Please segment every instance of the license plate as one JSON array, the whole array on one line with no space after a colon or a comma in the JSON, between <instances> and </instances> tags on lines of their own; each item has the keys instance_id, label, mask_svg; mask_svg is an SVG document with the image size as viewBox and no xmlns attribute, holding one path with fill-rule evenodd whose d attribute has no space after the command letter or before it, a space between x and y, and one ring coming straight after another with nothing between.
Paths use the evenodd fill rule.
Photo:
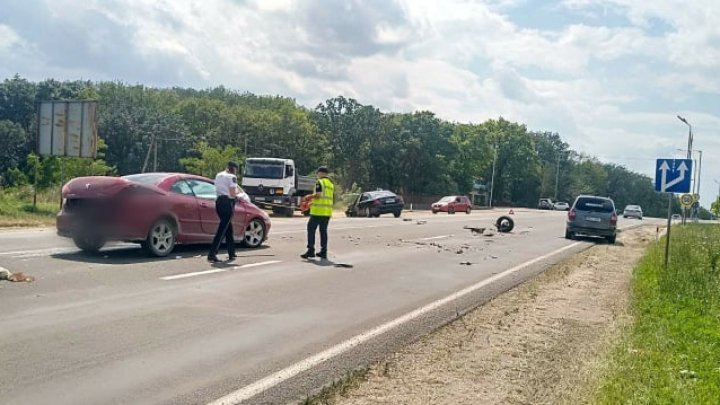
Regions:
<instances>
[{"instance_id":1,"label":"license plate","mask_svg":"<svg viewBox=\"0 0 720 405\"><path fill-rule=\"evenodd\" d=\"M275 204L279 204L283 202L281 201L283 200L277 199L273 201Z\"/></svg>"},{"instance_id":2,"label":"license plate","mask_svg":"<svg viewBox=\"0 0 720 405\"><path fill-rule=\"evenodd\" d=\"M258 201L265 201L265 197L256 197L255 200Z\"/></svg>"},{"instance_id":3,"label":"license plate","mask_svg":"<svg viewBox=\"0 0 720 405\"><path fill-rule=\"evenodd\" d=\"M601 222L601 220L600 218L592 217L585 217L586 221L593 222Z\"/></svg>"},{"instance_id":4,"label":"license plate","mask_svg":"<svg viewBox=\"0 0 720 405\"><path fill-rule=\"evenodd\" d=\"M388 199L384 202L389 203L395 203L395 199Z\"/></svg>"}]
</instances>

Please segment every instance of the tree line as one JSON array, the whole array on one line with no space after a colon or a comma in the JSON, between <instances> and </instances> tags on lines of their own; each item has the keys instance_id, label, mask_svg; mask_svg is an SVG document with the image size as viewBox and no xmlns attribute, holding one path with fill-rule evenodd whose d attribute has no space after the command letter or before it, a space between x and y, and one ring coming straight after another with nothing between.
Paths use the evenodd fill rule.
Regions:
<instances>
[{"instance_id":1,"label":"tree line","mask_svg":"<svg viewBox=\"0 0 720 405\"><path fill-rule=\"evenodd\" d=\"M155 88L118 82L60 81L50 79L34 83L16 75L0 83L0 174L4 188L36 183L41 187L48 187L79 175L122 175L140 172L144 165L159 171L186 171L210 176L229 158L243 162L245 157L285 157L294 159L300 173L310 174L320 164L329 165L341 190L386 188L407 195L469 194L477 184L488 186L494 169L493 203L517 206L535 206L542 196L571 202L579 193L611 196L619 207L629 204L641 204L648 215L662 215L667 209L667 201L654 191L649 177L571 150L558 133L529 130L525 125L500 118L478 123L449 122L428 111L408 113L388 113L343 96L331 98L311 109L300 105L293 99L280 96L264 96L218 87L200 90L187 88ZM94 161L71 158L38 157L34 155L36 105L40 100L94 99L99 103L99 158ZM152 145L157 147L157 161L149 156Z\"/></svg>"}]
</instances>

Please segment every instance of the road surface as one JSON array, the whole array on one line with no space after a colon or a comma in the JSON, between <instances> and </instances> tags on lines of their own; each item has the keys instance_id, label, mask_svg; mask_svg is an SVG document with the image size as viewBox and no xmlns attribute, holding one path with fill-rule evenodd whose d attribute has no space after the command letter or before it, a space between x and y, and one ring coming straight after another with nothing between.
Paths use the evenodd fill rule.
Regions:
<instances>
[{"instance_id":1,"label":"road surface","mask_svg":"<svg viewBox=\"0 0 720 405\"><path fill-rule=\"evenodd\" d=\"M302 261L305 221L301 218L275 218L267 248L240 251L236 263L213 265L205 261L207 247L181 247L168 258L148 258L136 245L116 244L95 255L83 254L51 230L16 230L0 232L0 266L36 277L34 284L0 282L0 393L3 404L158 404L204 404L222 398L258 403L284 403L297 400L351 369L375 360L505 290L590 243L564 240L564 213L527 211L515 212L516 228L512 233L485 237L471 234L463 225L488 226L500 213L449 214L405 213L403 218L334 218L330 228L330 262ZM466 293L438 301L472 285ZM636 225L639 221L621 221L621 226ZM334 266L349 263L352 268Z\"/></svg>"}]
</instances>

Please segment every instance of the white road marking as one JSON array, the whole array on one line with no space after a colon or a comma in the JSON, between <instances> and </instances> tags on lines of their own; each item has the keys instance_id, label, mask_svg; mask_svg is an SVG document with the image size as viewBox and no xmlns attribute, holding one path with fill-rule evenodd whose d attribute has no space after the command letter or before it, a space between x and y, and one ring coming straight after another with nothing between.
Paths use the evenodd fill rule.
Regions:
<instances>
[{"instance_id":1,"label":"white road marking","mask_svg":"<svg viewBox=\"0 0 720 405\"><path fill-rule=\"evenodd\" d=\"M242 388L212 402L208 405L223 405L238 404L259 394L318 365L394 328L417 318L480 289L507 276L555 255L578 246L583 243L577 242L525 262L488 278L439 300L433 302L370 330L357 335L330 348L305 359Z\"/></svg>"},{"instance_id":2,"label":"white road marking","mask_svg":"<svg viewBox=\"0 0 720 405\"><path fill-rule=\"evenodd\" d=\"M434 240L438 239L442 239L454 236L452 235L439 235L441 236L430 237L418 239L418 240L423 241Z\"/></svg>"},{"instance_id":3,"label":"white road marking","mask_svg":"<svg viewBox=\"0 0 720 405\"><path fill-rule=\"evenodd\" d=\"M236 266L225 268L214 269L203 271L179 274L177 275L160 277L161 280L167 281L180 279L204 275L224 272L241 269L249 268L278 263L282 262L278 260L273 260L271 261L267 261Z\"/></svg>"}]
</instances>

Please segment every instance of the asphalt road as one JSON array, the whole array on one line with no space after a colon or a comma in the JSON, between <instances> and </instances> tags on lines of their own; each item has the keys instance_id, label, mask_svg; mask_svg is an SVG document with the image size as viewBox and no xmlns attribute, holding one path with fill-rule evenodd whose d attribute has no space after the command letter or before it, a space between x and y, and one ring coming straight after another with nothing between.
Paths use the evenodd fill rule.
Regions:
<instances>
[{"instance_id":1,"label":"asphalt road","mask_svg":"<svg viewBox=\"0 0 720 405\"><path fill-rule=\"evenodd\" d=\"M0 396L2 404L79 404L146 403L203 404L233 393L235 398L249 398L250 403L284 403L297 399L350 369L373 360L518 283L552 263L593 243L564 240L564 213L527 211L515 213L516 228L512 233L483 238L463 229L463 225L488 226L500 212L478 212L468 215L405 213L403 218L336 218L331 221L330 260L306 262L297 257L304 249L304 218L276 218L266 248L239 251L239 259L233 264L211 265L205 261L206 247L181 247L167 259L148 258L136 245L109 246L98 255L83 254L51 230L17 230L0 232L0 266L36 277L35 283L0 283ZM470 294L454 296L433 307L437 301L471 285L480 286ZM421 307L426 309L416 317L392 321ZM621 219L621 227L640 223ZM273 378L254 384L275 372ZM513 276L503 277L508 268ZM352 268L334 266L349 263Z\"/></svg>"}]
</instances>

